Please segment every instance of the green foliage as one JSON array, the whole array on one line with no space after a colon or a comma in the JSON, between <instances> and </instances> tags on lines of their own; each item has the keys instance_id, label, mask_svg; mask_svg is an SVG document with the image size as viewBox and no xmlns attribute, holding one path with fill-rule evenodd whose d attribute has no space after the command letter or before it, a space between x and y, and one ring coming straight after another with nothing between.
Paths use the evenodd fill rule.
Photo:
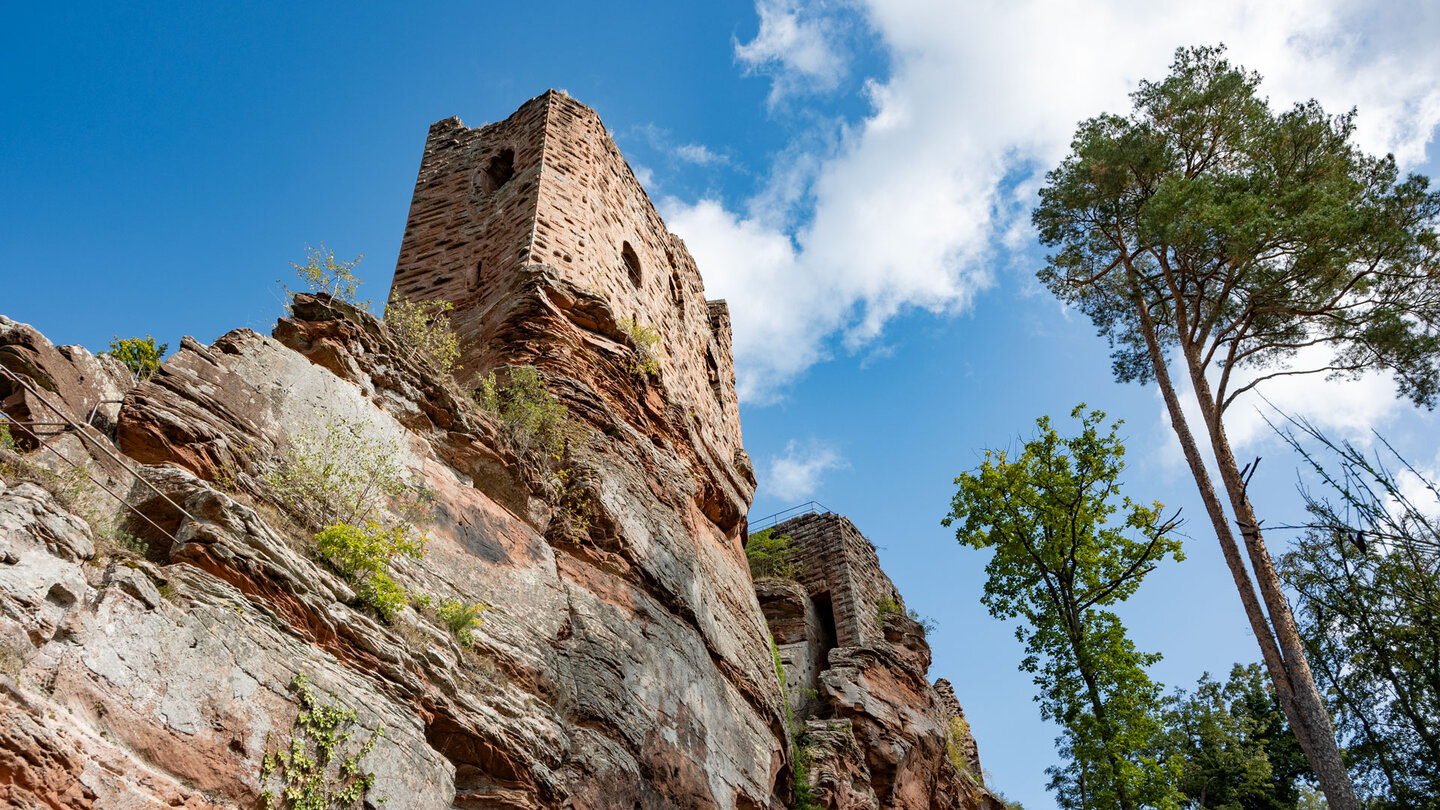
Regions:
<instances>
[{"instance_id":1,"label":"green foliage","mask_svg":"<svg viewBox=\"0 0 1440 810\"><path fill-rule=\"evenodd\" d=\"M1440 655L1440 526L1440 486L1404 459L1382 436L1370 455L1348 443L1334 443L1309 424L1297 419L1283 435L1325 486L1318 492L1302 490L1312 519L1306 533L1281 560L1280 570L1286 584L1298 595L1296 614L1314 672L1326 690L1358 785L1374 808L1440 808ZM1303 444L1306 439L1319 445L1313 450Z\"/></svg>"},{"instance_id":2,"label":"green foliage","mask_svg":"<svg viewBox=\"0 0 1440 810\"><path fill-rule=\"evenodd\" d=\"M792 739L791 759L792 763L793 791L791 810L819 810L813 788L810 783L808 772L811 762L809 738L796 723L790 705L788 685L783 663L772 634L770 639L774 668L780 685L785 714L786 727L789 731Z\"/></svg>"},{"instance_id":3,"label":"green foliage","mask_svg":"<svg viewBox=\"0 0 1440 810\"><path fill-rule=\"evenodd\" d=\"M461 355L461 344L447 313L453 309L453 303L445 300L413 301L393 296L385 307L384 321L401 345L413 351L424 363L443 375L449 375L454 369Z\"/></svg>"},{"instance_id":4,"label":"green foliage","mask_svg":"<svg viewBox=\"0 0 1440 810\"><path fill-rule=\"evenodd\" d=\"M1308 764L1259 665L1235 666L1224 684L1203 675L1193 693L1178 692L1167 698L1164 716L1167 755L1182 766L1176 783L1186 808L1213 808L1217 810L1293 810L1299 800L1299 779L1309 771Z\"/></svg>"},{"instance_id":5,"label":"green foliage","mask_svg":"<svg viewBox=\"0 0 1440 810\"><path fill-rule=\"evenodd\" d=\"M550 475L551 491L550 501L556 508L555 520L556 530L559 538L578 545L589 540L592 523L590 516L591 502L586 488L580 481L573 467L565 467L554 470Z\"/></svg>"},{"instance_id":6,"label":"green foliage","mask_svg":"<svg viewBox=\"0 0 1440 810\"><path fill-rule=\"evenodd\" d=\"M624 318L619 324L629 337L636 354L627 366L627 370L633 375L640 377L656 374L660 371L661 355L657 347L660 339L659 333L654 329L643 325L631 318Z\"/></svg>"},{"instance_id":7,"label":"green foliage","mask_svg":"<svg viewBox=\"0 0 1440 810\"><path fill-rule=\"evenodd\" d=\"M461 646L467 649L474 645L473 629L481 624L480 615L489 607L479 603L467 603L459 600L447 599L436 608L436 614L453 632Z\"/></svg>"},{"instance_id":8,"label":"green foliage","mask_svg":"<svg viewBox=\"0 0 1440 810\"><path fill-rule=\"evenodd\" d=\"M348 753L357 716L354 710L323 702L316 696L304 674L300 672L292 681L289 688L296 694L300 709L287 742L267 751L262 761L260 780L266 786L261 795L261 807L265 810L342 810L359 807L375 783L375 773L363 771L359 762L372 751L384 731L383 723L357 748Z\"/></svg>"},{"instance_id":9,"label":"green foliage","mask_svg":"<svg viewBox=\"0 0 1440 810\"><path fill-rule=\"evenodd\" d=\"M260 477L270 493L304 526L315 532L340 523L356 526L369 524L406 525L427 510L430 496L412 486L402 462L401 449L398 444L373 435L368 423L331 415L317 424L293 433L277 462ZM390 514L392 505L399 509L399 517Z\"/></svg>"},{"instance_id":10,"label":"green foliage","mask_svg":"<svg viewBox=\"0 0 1440 810\"><path fill-rule=\"evenodd\" d=\"M134 337L122 339L115 335L111 341L109 354L121 361L132 373L137 380L147 380L159 371L163 357L168 349L168 344L156 344L155 339L147 334L144 338Z\"/></svg>"},{"instance_id":11,"label":"green foliage","mask_svg":"<svg viewBox=\"0 0 1440 810\"><path fill-rule=\"evenodd\" d=\"M479 380L475 396L478 403L486 410L500 418L511 441L523 451L537 452L558 459L564 452L570 431L567 410L557 397L549 393L537 368L531 364L505 369L503 383L494 371Z\"/></svg>"},{"instance_id":12,"label":"green foliage","mask_svg":"<svg viewBox=\"0 0 1440 810\"><path fill-rule=\"evenodd\" d=\"M807 734L801 733L796 735L792 753L794 786L793 793L792 810L821 810L808 772L812 766L811 743Z\"/></svg>"},{"instance_id":13,"label":"green foliage","mask_svg":"<svg viewBox=\"0 0 1440 810\"><path fill-rule=\"evenodd\" d=\"M367 523L363 528L341 523L328 527L314 536L319 554L339 573L357 586L357 593L362 601L373 607L388 621L408 604L406 591L391 578L390 567L393 561L402 556L417 558L423 556L426 537L413 534L409 526L392 526L387 528L375 523Z\"/></svg>"},{"instance_id":14,"label":"green foliage","mask_svg":"<svg viewBox=\"0 0 1440 810\"><path fill-rule=\"evenodd\" d=\"M957 540L974 548L992 550L983 602L997 619L1024 619L1015 633L1027 646L1021 669L1035 674L1042 716L1062 726L1061 752L1069 763L1052 771L1052 787L1063 807L1174 807L1173 773L1157 756L1159 689L1144 671L1160 657L1135 650L1117 616L1105 608L1131 597L1143 579L1166 555L1181 560L1180 542L1171 536L1179 521L1163 519L1161 503L1145 506L1124 498L1116 505L1125 449L1117 437L1118 421L1101 434L1104 413L1079 406L1071 413L1083 427L1079 436L1062 439L1045 416L1037 421L1037 434L1014 459L1008 453L987 451L981 467L956 479L958 489L944 525L957 525Z\"/></svg>"},{"instance_id":15,"label":"green foliage","mask_svg":"<svg viewBox=\"0 0 1440 810\"><path fill-rule=\"evenodd\" d=\"M886 595L877 600L877 623L883 626L885 617L889 614L894 613L904 613L904 608L892 595Z\"/></svg>"},{"instance_id":16,"label":"green foliage","mask_svg":"<svg viewBox=\"0 0 1440 810\"><path fill-rule=\"evenodd\" d=\"M323 242L317 247L306 246L306 264L290 263L309 292L328 294L334 298L362 308L369 308L371 301L357 299L358 289L363 283L353 270L363 258L363 253L351 261L336 260L334 252L327 249ZM280 281L287 300L292 297L292 292Z\"/></svg>"},{"instance_id":17,"label":"green foliage","mask_svg":"<svg viewBox=\"0 0 1440 810\"><path fill-rule=\"evenodd\" d=\"M970 764L966 756L965 747L965 738L970 735L970 729L967 721L961 717L952 717L947 725L946 738L946 750L947 758L954 768L960 773L967 776L971 776Z\"/></svg>"},{"instance_id":18,"label":"green foliage","mask_svg":"<svg viewBox=\"0 0 1440 810\"><path fill-rule=\"evenodd\" d=\"M8 419L0 415L0 451L18 452L18 445L11 433Z\"/></svg>"},{"instance_id":19,"label":"green foliage","mask_svg":"<svg viewBox=\"0 0 1440 810\"><path fill-rule=\"evenodd\" d=\"M115 530L111 538L117 546L139 557L145 557L148 552L148 543L141 538L123 531Z\"/></svg>"},{"instance_id":20,"label":"green foliage","mask_svg":"<svg viewBox=\"0 0 1440 810\"><path fill-rule=\"evenodd\" d=\"M1131 116L1103 115L1081 123L1065 162L1049 173L1033 218L1044 244L1056 249L1039 278L1061 299L1085 312L1114 348L1114 369L1119 380L1146 382L1156 377L1140 318L1146 312L1155 320L1160 349L1184 346L1189 363L1216 368L1215 399L1221 408L1270 373L1232 389L1234 368L1285 365L1305 346L1323 347L1312 356L1335 358L1320 368L1293 370L1353 375L1377 366L1394 372L1402 394L1421 404L1435 404L1440 371L1440 241L1433 228L1440 215L1440 193L1429 192L1427 178L1413 175L1401 182L1393 156L1369 157L1352 144L1354 112L1331 117L1313 100L1276 113L1256 91L1261 76L1225 61L1222 48L1179 49L1168 78L1139 84Z\"/></svg>"},{"instance_id":21,"label":"green foliage","mask_svg":"<svg viewBox=\"0 0 1440 810\"><path fill-rule=\"evenodd\" d=\"M745 549L747 559L753 580L772 578L797 581L803 572L801 564L795 559L797 551L792 538L787 535L775 535L771 527L749 535Z\"/></svg>"}]
</instances>

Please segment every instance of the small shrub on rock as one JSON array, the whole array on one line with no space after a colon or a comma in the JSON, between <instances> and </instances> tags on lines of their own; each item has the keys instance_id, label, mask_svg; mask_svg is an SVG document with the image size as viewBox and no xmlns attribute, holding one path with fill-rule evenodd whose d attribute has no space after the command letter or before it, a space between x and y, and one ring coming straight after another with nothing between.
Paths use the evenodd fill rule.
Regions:
<instances>
[{"instance_id":1,"label":"small shrub on rock","mask_svg":"<svg viewBox=\"0 0 1440 810\"><path fill-rule=\"evenodd\" d=\"M0 451L5 451L14 452L18 451L18 445L13 436L10 429L8 420L4 417L0 417Z\"/></svg>"},{"instance_id":2,"label":"small shrub on rock","mask_svg":"<svg viewBox=\"0 0 1440 810\"><path fill-rule=\"evenodd\" d=\"M111 341L109 354L121 361L132 373L137 380L147 380L160 370L161 361L168 348L168 344L156 344L155 339L147 334L144 338L134 337L121 339L116 336Z\"/></svg>"},{"instance_id":3,"label":"small shrub on rock","mask_svg":"<svg viewBox=\"0 0 1440 810\"><path fill-rule=\"evenodd\" d=\"M453 371L461 356L461 344L446 313L453 309L453 303L445 300L413 301L399 297L392 297L385 309L384 321L401 345L411 350L427 365L441 374L448 375Z\"/></svg>"},{"instance_id":4,"label":"small shrub on rock","mask_svg":"<svg viewBox=\"0 0 1440 810\"><path fill-rule=\"evenodd\" d=\"M796 558L797 550L791 537L787 535L775 535L772 529L765 529L750 535L746 546L746 554L753 580L767 578L795 580L802 574L802 567Z\"/></svg>"},{"instance_id":5,"label":"small shrub on rock","mask_svg":"<svg viewBox=\"0 0 1440 810\"><path fill-rule=\"evenodd\" d=\"M357 718L356 712L340 705L322 702L310 687L306 676L301 672L292 681L289 688L296 694L300 709L290 733L290 738L271 751L268 740L260 771L262 810L347 810L360 807L375 781L375 773L363 771L359 762L371 752L385 731L382 723L358 749L345 753L354 734L352 728Z\"/></svg>"},{"instance_id":6,"label":"small shrub on rock","mask_svg":"<svg viewBox=\"0 0 1440 810\"><path fill-rule=\"evenodd\" d=\"M654 329L643 325L630 317L621 320L619 325L628 335L634 347L635 356L626 369L639 378L660 372L660 353L657 347L660 339L659 333Z\"/></svg>"},{"instance_id":7,"label":"small shrub on rock","mask_svg":"<svg viewBox=\"0 0 1440 810\"><path fill-rule=\"evenodd\" d=\"M361 600L377 610L388 622L409 603L406 591L390 576L390 564L400 556L417 558L423 556L426 539L423 535L413 535L408 526L383 527L374 523L366 524L363 528L343 523L330 526L315 536L318 552L336 571L356 585L357 594Z\"/></svg>"},{"instance_id":8,"label":"small shrub on rock","mask_svg":"<svg viewBox=\"0 0 1440 810\"><path fill-rule=\"evenodd\" d=\"M300 279L311 292L327 294L334 298L362 308L370 308L370 300L358 300L358 287L363 283L353 270L363 257L362 253L351 261L336 260L334 252L327 249L323 242L317 247L306 246L306 264L291 263ZM287 301L293 297L292 291L281 281L281 286Z\"/></svg>"},{"instance_id":9,"label":"small shrub on rock","mask_svg":"<svg viewBox=\"0 0 1440 810\"><path fill-rule=\"evenodd\" d=\"M362 421L330 416L319 424L292 434L278 461L260 478L281 505L312 532L337 524L362 525L368 524L405 525L428 508L428 495L410 484L398 444L371 435ZM401 512L399 518L391 514L390 505L397 504Z\"/></svg>"},{"instance_id":10,"label":"small shrub on rock","mask_svg":"<svg viewBox=\"0 0 1440 810\"><path fill-rule=\"evenodd\" d=\"M473 629L481 624L480 614L487 610L488 606L478 603L468 603L453 599L447 599L436 608L436 614L450 629L461 646L468 649L474 644Z\"/></svg>"},{"instance_id":11,"label":"small shrub on rock","mask_svg":"<svg viewBox=\"0 0 1440 810\"><path fill-rule=\"evenodd\" d=\"M947 757L955 769L963 775L972 776L969 767L969 763L965 756L964 747L964 741L969 732L969 727L967 721L960 717L952 717L948 724L946 738Z\"/></svg>"},{"instance_id":12,"label":"small shrub on rock","mask_svg":"<svg viewBox=\"0 0 1440 810\"><path fill-rule=\"evenodd\" d=\"M532 364L508 368L502 382L494 371L479 380L475 397L480 406L500 418L511 441L522 451L534 451L556 459L564 452L569 432L569 423L565 406L547 390L538 370Z\"/></svg>"}]
</instances>

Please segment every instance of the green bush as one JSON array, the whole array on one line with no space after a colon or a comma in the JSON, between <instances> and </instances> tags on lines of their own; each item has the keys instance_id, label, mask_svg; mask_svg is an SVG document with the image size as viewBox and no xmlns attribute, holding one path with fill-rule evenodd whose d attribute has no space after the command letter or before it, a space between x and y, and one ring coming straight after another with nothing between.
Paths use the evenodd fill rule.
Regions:
<instances>
[{"instance_id":1,"label":"green bush","mask_svg":"<svg viewBox=\"0 0 1440 810\"><path fill-rule=\"evenodd\" d=\"M449 599L440 604L436 610L436 614L453 632L462 647L469 648L474 645L473 629L481 624L480 614L489 607L479 603L467 603L459 600Z\"/></svg>"},{"instance_id":2,"label":"green bush","mask_svg":"<svg viewBox=\"0 0 1440 810\"><path fill-rule=\"evenodd\" d=\"M369 308L371 302L367 300L357 300L358 288L363 282L354 273L354 269L363 257L362 253L351 261L337 261L333 251L327 250L323 242L317 247L306 246L306 264L291 263L297 274L311 292L328 294L334 298L362 308ZM283 282L276 282L281 284L287 301L294 295Z\"/></svg>"},{"instance_id":3,"label":"green bush","mask_svg":"<svg viewBox=\"0 0 1440 810\"><path fill-rule=\"evenodd\" d=\"M155 339L148 334L143 338L135 337L120 339L116 335L111 341L109 354L121 361L132 373L137 380L147 380L158 372L163 357L168 348L168 344L156 344Z\"/></svg>"},{"instance_id":4,"label":"green bush","mask_svg":"<svg viewBox=\"0 0 1440 810\"><path fill-rule=\"evenodd\" d=\"M384 527L370 522L363 528L341 523L330 526L314 536L319 553L336 571L356 585L358 597L373 608L388 622L408 604L407 592L390 577L390 564L400 556L419 558L423 556L426 539L423 535L412 536L409 526Z\"/></svg>"},{"instance_id":5,"label":"green bush","mask_svg":"<svg viewBox=\"0 0 1440 810\"><path fill-rule=\"evenodd\" d=\"M406 469L401 462L401 448L395 443L369 435L365 422L330 416L318 425L292 433L278 460L260 478L270 493L306 528L317 531L336 524L363 525L368 524L407 525L429 507L429 495L410 484ZM391 514L392 503L401 510L398 517Z\"/></svg>"},{"instance_id":6,"label":"green bush","mask_svg":"<svg viewBox=\"0 0 1440 810\"><path fill-rule=\"evenodd\" d=\"M503 384L498 380L495 371L479 379L475 397L480 406L500 418L511 441L523 451L537 451L556 460L563 454L569 434L569 425L566 407L547 390L538 370L532 364L507 368Z\"/></svg>"},{"instance_id":7,"label":"green bush","mask_svg":"<svg viewBox=\"0 0 1440 810\"><path fill-rule=\"evenodd\" d=\"M923 616L913 609L907 611L908 617L920 625L923 635L928 637L938 629L938 622L931 617Z\"/></svg>"},{"instance_id":8,"label":"green bush","mask_svg":"<svg viewBox=\"0 0 1440 810\"><path fill-rule=\"evenodd\" d=\"M753 580L768 578L797 580L803 571L801 564L795 559L797 552L792 538L787 535L773 535L773 529L765 529L749 535L745 550Z\"/></svg>"},{"instance_id":9,"label":"green bush","mask_svg":"<svg viewBox=\"0 0 1440 810\"><path fill-rule=\"evenodd\" d=\"M453 371L461 356L461 344L446 313L453 309L453 303L445 300L413 301L399 297L392 297L386 306L384 320L394 336L401 345L414 351L423 362L442 374L448 375Z\"/></svg>"},{"instance_id":10,"label":"green bush","mask_svg":"<svg viewBox=\"0 0 1440 810\"><path fill-rule=\"evenodd\" d=\"M262 810L347 810L360 807L375 781L375 773L362 771L360 761L371 752L385 731L382 723L358 749L346 754L341 751L350 743L357 716L354 710L320 701L309 686L307 677L301 672L292 681L289 688L296 693L300 709L290 733L290 739L270 751L268 739L260 773ZM278 779L279 792L269 785Z\"/></svg>"},{"instance_id":11,"label":"green bush","mask_svg":"<svg viewBox=\"0 0 1440 810\"><path fill-rule=\"evenodd\" d=\"M641 377L659 372L661 355L657 347L660 337L657 331L641 324L631 318L621 319L619 326L626 332L634 347L635 356L626 368L631 374Z\"/></svg>"},{"instance_id":12,"label":"green bush","mask_svg":"<svg viewBox=\"0 0 1440 810\"><path fill-rule=\"evenodd\" d=\"M923 616L913 609L905 609L894 597L887 595L877 600L877 623L883 627L886 615L893 613L902 613L920 625L923 634L928 636L938 629L938 623L932 618Z\"/></svg>"},{"instance_id":13,"label":"green bush","mask_svg":"<svg viewBox=\"0 0 1440 810\"><path fill-rule=\"evenodd\" d=\"M963 775L970 776L969 762L966 758L964 750L964 739L970 732L967 720L960 717L952 717L947 725L946 744L947 757L954 768Z\"/></svg>"},{"instance_id":14,"label":"green bush","mask_svg":"<svg viewBox=\"0 0 1440 810\"><path fill-rule=\"evenodd\" d=\"M793 793L792 810L820 810L814 790L810 782L809 770L812 764L811 743L806 733L796 735L792 753L794 786Z\"/></svg>"},{"instance_id":15,"label":"green bush","mask_svg":"<svg viewBox=\"0 0 1440 810\"><path fill-rule=\"evenodd\" d=\"M10 429L8 420L4 417L0 417L0 450L14 452L18 450L18 445L13 436Z\"/></svg>"}]
</instances>

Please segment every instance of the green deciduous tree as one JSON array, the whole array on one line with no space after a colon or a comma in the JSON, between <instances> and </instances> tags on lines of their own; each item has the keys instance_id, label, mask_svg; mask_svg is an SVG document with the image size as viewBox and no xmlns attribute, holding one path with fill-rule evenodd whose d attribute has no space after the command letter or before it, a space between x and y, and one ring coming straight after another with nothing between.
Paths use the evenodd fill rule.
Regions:
<instances>
[{"instance_id":1,"label":"green deciduous tree","mask_svg":"<svg viewBox=\"0 0 1440 810\"><path fill-rule=\"evenodd\" d=\"M801 569L793 539L787 535L775 535L772 528L767 528L749 535L745 548L748 563L753 579L775 578L790 580L798 579Z\"/></svg>"},{"instance_id":2,"label":"green deciduous tree","mask_svg":"<svg viewBox=\"0 0 1440 810\"><path fill-rule=\"evenodd\" d=\"M1359 782L1374 808L1440 808L1440 513L1440 486L1424 477L1380 437L1377 451L1369 456L1349 443L1334 443L1309 424L1297 419L1282 435L1301 453L1326 487L1319 493L1302 490L1312 517L1310 530L1281 560L1281 577L1298 595L1298 619L1317 677L1326 689ZM1315 452L1305 445L1312 441L1320 445ZM1322 464L1321 451L1333 460Z\"/></svg>"},{"instance_id":3,"label":"green deciduous tree","mask_svg":"<svg viewBox=\"0 0 1440 810\"><path fill-rule=\"evenodd\" d=\"M1174 771L1159 757L1159 688L1145 672L1160 655L1136 651L1117 616L1107 608L1133 596L1141 581L1164 557L1182 558L1179 541L1172 536L1178 519L1163 517L1161 503L1146 506L1118 496L1124 449L1117 437L1118 421L1103 434L1104 414L1081 406L1071 412L1083 428L1078 436L1062 439L1045 417L1037 421L1038 434L1018 456L991 450L977 469L961 475L946 526L958 524L957 537L964 545L993 550L983 601L997 619L1023 618L1016 635L1027 644L1022 670L1034 673L1043 716L1062 725L1061 751L1069 763L1052 771L1052 784L1062 805L1069 808L1175 808Z\"/></svg>"},{"instance_id":4,"label":"green deciduous tree","mask_svg":"<svg viewBox=\"0 0 1440 810\"><path fill-rule=\"evenodd\" d=\"M1393 159L1367 156L1352 145L1353 115L1329 116L1313 101L1276 114L1256 92L1260 76L1229 64L1218 47L1180 50L1166 80L1140 84L1130 116L1104 115L1081 123L1067 158L1049 174L1033 219L1044 243L1056 250L1039 277L1058 297L1088 314L1114 347L1114 371L1120 381L1157 382L1285 712L1334 810L1358 808L1332 728L1225 430L1223 416L1241 394L1276 377L1303 374L1357 374L1373 368L1392 371L1405 397L1433 406L1440 383L1440 243L1433 230L1440 202L1423 177L1400 180ZM1246 543L1242 556L1171 379L1171 363L1189 381L1234 520Z\"/></svg>"},{"instance_id":5,"label":"green deciduous tree","mask_svg":"<svg viewBox=\"0 0 1440 810\"><path fill-rule=\"evenodd\" d=\"M1224 684L1203 675L1193 693L1178 692L1167 699L1164 717L1167 753L1182 766L1177 786L1184 796L1183 806L1200 810L1294 810L1300 798L1298 779L1309 769L1262 669L1257 665L1236 665Z\"/></svg>"}]
</instances>

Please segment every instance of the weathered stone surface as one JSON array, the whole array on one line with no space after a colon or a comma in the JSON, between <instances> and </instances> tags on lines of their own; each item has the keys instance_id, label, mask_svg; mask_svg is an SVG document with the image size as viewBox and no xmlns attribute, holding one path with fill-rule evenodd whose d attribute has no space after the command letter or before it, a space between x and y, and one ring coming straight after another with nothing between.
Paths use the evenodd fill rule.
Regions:
<instances>
[{"instance_id":1,"label":"weathered stone surface","mask_svg":"<svg viewBox=\"0 0 1440 810\"><path fill-rule=\"evenodd\" d=\"M56 422L64 418L94 425L103 432L112 432L123 394L134 383L130 373L120 362L106 355L97 357L81 346L55 346L34 328L0 315L0 366L24 377L38 390L34 394L0 373L0 409L18 421ZM35 430L43 437L63 432L48 424ZM16 436L27 447L34 447L27 431L15 430ZM60 415L42 402L42 398L60 410Z\"/></svg>"},{"instance_id":2,"label":"weathered stone surface","mask_svg":"<svg viewBox=\"0 0 1440 810\"><path fill-rule=\"evenodd\" d=\"M474 131L452 119L431 127L393 290L406 298L449 298L466 347L459 377L440 376L371 314L324 295L299 295L271 336L236 329L207 346L187 337L152 379L133 385L126 372L71 346L56 348L31 328L0 318L0 359L75 418L104 417L46 440L129 504L116 536L41 474L32 483L0 482L0 804L60 808L255 808L262 792L261 759L296 733L296 677L303 674L321 699L356 711L356 742L385 727L361 768L376 775L367 808L501 808L782 810L793 778L787 715L810 716L818 781L833 807L981 807L984 794L943 769L946 710L924 676L930 652L910 619L876 620L875 598L899 597L854 527L844 561L825 569L822 589L750 581L743 548L755 475L742 446L725 304L709 301L684 245L666 230L593 111L554 91L531 101L507 121ZM411 484L434 495L424 558L396 560L392 574L411 594L489 605L468 650L434 613L409 606L385 622L317 555L310 535L284 514L266 479L295 436L341 429L389 447ZM554 463L522 448L464 389L473 374L531 364L569 411L575 434L563 459L570 495L561 497ZM635 322L658 334L659 371L636 371ZM34 414L35 396L0 387L7 412ZM767 617L795 688L784 696L774 666ZM27 466L56 463L43 447L22 459ZM941 804L917 804L925 789Z\"/></svg>"},{"instance_id":3,"label":"weathered stone surface","mask_svg":"<svg viewBox=\"0 0 1440 810\"><path fill-rule=\"evenodd\" d=\"M791 536L800 568L799 582L758 581L755 589L781 656L799 745L807 751L811 764L807 776L821 807L837 810L972 810L1002 806L983 786L977 749L967 727L952 743L952 719L964 717L948 680L930 684L926 676L932 659L924 626L908 615L898 590L881 569L873 546L843 516L827 513L802 515L775 526L773 534ZM960 768L948 755L952 744L963 758Z\"/></svg>"}]
</instances>

